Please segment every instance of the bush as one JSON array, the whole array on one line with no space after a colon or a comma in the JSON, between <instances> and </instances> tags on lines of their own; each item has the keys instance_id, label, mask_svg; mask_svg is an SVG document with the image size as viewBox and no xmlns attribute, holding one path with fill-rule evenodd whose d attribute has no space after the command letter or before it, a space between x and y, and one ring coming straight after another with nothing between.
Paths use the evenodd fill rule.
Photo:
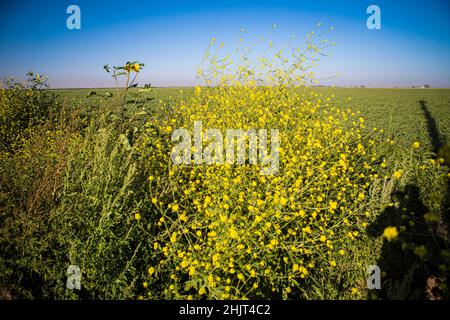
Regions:
<instances>
[{"instance_id":1,"label":"bush","mask_svg":"<svg viewBox=\"0 0 450 320\"><path fill-rule=\"evenodd\" d=\"M230 58L220 58L216 55L210 57L210 69L202 71L209 83L218 84L212 88L196 87L194 96L181 104L173 116L166 119L160 127L169 133L175 128L184 128L192 131L194 121L202 121L204 128L217 128L224 134L226 129L237 128L242 129L279 128L281 141L279 172L272 175L261 175L261 165L244 164L186 165L171 165L170 148L163 151L173 191L173 196L155 201L157 235L154 239L151 257L155 262L148 270L148 297L178 299L311 298L317 288L330 288L328 292L350 291L351 279L344 279L344 283L335 283L341 272L340 261L352 254L352 250L370 220L369 208L372 200L370 187L385 171L386 157L376 152L381 148L389 148L381 133L366 133L364 118L351 110L334 106L331 98L323 97L308 88L307 56L321 50L311 40L304 55L296 54L302 50L292 49L293 57L286 57L276 50L272 57L250 60L244 53L234 69Z\"/></svg>"},{"instance_id":2,"label":"bush","mask_svg":"<svg viewBox=\"0 0 450 320\"><path fill-rule=\"evenodd\" d=\"M0 264L2 269L0 273L0 286L13 292L13 296L25 298L42 297L54 297L49 289L53 284L43 271L48 269L52 264L52 255L57 246L53 248L55 231L49 221L51 210L57 207L61 191L66 164L66 151L69 145L78 136L70 121L61 119L56 127L52 124L46 123L32 129L29 138L23 142L21 148L10 154L3 154L0 158L0 175L2 183L0 185L0 245L2 249L0 256Z\"/></svg>"},{"instance_id":3,"label":"bush","mask_svg":"<svg viewBox=\"0 0 450 320\"><path fill-rule=\"evenodd\" d=\"M3 81L0 85L0 152L11 152L17 149L30 135L30 131L36 126L40 124L52 113L57 113L59 106L55 94L45 90L48 86L47 78L42 75L36 74L29 72L27 81L19 82L12 78Z\"/></svg>"},{"instance_id":4,"label":"bush","mask_svg":"<svg viewBox=\"0 0 450 320\"><path fill-rule=\"evenodd\" d=\"M0 258L0 287L14 297L24 298L117 299L134 298L142 289L142 277L149 262L147 253L150 231L143 228L142 221L148 221L151 214L145 210L150 207L148 178L159 164L148 162L147 156L137 150L134 140L139 138L139 130L131 125L138 125L135 115L128 125L131 129L123 134L117 121L111 121L112 110L94 110L92 115L86 119L82 111L68 106L52 121L44 121L34 126L27 139L15 153L3 154L1 170L2 182L1 189L0 244L2 251ZM66 288L67 268L71 265L78 265L82 271L82 290L73 292ZM153 189L153 192L163 193L164 183Z\"/></svg>"}]
</instances>

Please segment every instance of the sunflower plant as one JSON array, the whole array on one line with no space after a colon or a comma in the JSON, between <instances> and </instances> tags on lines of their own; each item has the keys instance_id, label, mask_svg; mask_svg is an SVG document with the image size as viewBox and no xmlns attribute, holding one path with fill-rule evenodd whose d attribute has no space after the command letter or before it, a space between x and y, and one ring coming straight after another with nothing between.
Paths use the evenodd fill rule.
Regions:
<instances>
[{"instance_id":1,"label":"sunflower plant","mask_svg":"<svg viewBox=\"0 0 450 320\"><path fill-rule=\"evenodd\" d=\"M137 104L141 105L150 99L148 98L140 99L139 95L141 92L140 90L137 95L132 97L129 101L127 98L130 94L130 89L138 86L137 79L139 73L142 69L145 64L137 61L127 61L124 65L120 66L113 66L111 67L107 64L103 67L106 72L111 74L115 81L117 96L119 103L120 110L119 113L120 131L123 131L124 127L124 123L127 119L126 114L126 105L131 104L135 107ZM120 85L120 78L125 78L125 85L122 90L122 88Z\"/></svg>"}]
</instances>

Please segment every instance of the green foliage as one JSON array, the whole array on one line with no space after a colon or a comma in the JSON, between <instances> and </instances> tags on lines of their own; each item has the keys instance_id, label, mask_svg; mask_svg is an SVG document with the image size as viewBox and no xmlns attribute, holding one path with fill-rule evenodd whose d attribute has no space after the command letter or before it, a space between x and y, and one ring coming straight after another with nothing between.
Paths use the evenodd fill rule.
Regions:
<instances>
[{"instance_id":1,"label":"green foliage","mask_svg":"<svg viewBox=\"0 0 450 320\"><path fill-rule=\"evenodd\" d=\"M29 72L27 81L19 82L13 78L7 79L0 83L0 152L11 152L17 149L30 134L31 129L41 123L53 112L57 112L58 105L55 94L45 89L48 87L47 78L42 75Z\"/></svg>"},{"instance_id":2,"label":"green foliage","mask_svg":"<svg viewBox=\"0 0 450 320\"><path fill-rule=\"evenodd\" d=\"M15 296L29 298L35 297L48 298L81 298L86 299L99 298L122 299L135 297L141 287L141 276L148 264L148 232L136 215L142 215L146 221L150 221L148 189L148 175L155 167L131 145L128 137L120 133L105 114L99 116L80 133L69 130L69 123L64 123L65 131L37 130L20 153L2 160L2 178L9 183L2 186L2 207L0 243L3 249L0 259L1 263L0 286L8 288ZM73 292L66 288L66 271L69 265L78 265L82 271L82 290ZM159 192L158 186L153 192Z\"/></svg>"},{"instance_id":3,"label":"green foliage","mask_svg":"<svg viewBox=\"0 0 450 320\"><path fill-rule=\"evenodd\" d=\"M132 96L132 100L127 100L128 94L130 88L136 88L138 84L136 81L138 75L140 71L145 65L136 61L127 61L124 66L116 66L110 67L108 64L104 66L104 70L108 73L111 73L115 81L117 94L117 98L121 100L120 105L120 111L118 117L119 121L120 119L119 127L121 131L125 130L129 127L125 125L125 121L128 120L126 116L127 105L132 104L134 107L137 104L141 105L149 99L147 96L144 100L138 100L140 91L139 90L138 95ZM119 80L122 76L126 79L125 86L121 93L119 82ZM111 97L113 95L109 92L105 94L107 97ZM133 73L135 75L132 77Z\"/></svg>"},{"instance_id":4,"label":"green foliage","mask_svg":"<svg viewBox=\"0 0 450 320\"><path fill-rule=\"evenodd\" d=\"M170 133L177 124L169 121L179 113L180 101L186 101L194 94L192 89L150 89L128 88L124 97L99 88L87 98L88 90L60 90L51 92L31 79L29 84L10 85L2 90L2 152L0 160L0 288L16 298L119 299L174 297L173 292L195 293L208 282L208 273L199 267L192 278L176 269L183 259L175 256L169 259L164 254L163 243L183 251L186 247L180 232L175 243L169 242L173 232L189 218L190 202L181 202L187 191L190 200L203 199L208 188L222 188L223 175L208 187L196 182L206 181L205 177L190 176L190 170L172 168L167 158L171 146ZM358 209L369 214L361 218L356 239L348 240L345 254L334 256L336 266L331 268L316 261L317 269L304 279L296 281L301 284L290 296L307 299L424 298L424 282L431 273L440 280L439 295L448 298L449 250L444 221L448 215L448 170L442 161L447 161L447 147L434 148L433 140L444 142L450 133L448 101L450 94L448 90L342 89L316 88L322 101L332 94L337 95L333 103L345 110L348 106L362 113L366 119L363 133L369 137L374 129L383 130L388 143L374 144L373 149L380 155L386 155L386 174L373 179L367 190L365 206ZM382 290L378 296L366 289L366 267L378 263L384 272ZM66 289L67 267L73 264L82 269L82 291L73 291ZM254 296L275 298L283 297L284 291L273 294L262 290L272 288L263 281L269 277L262 277ZM394 226L400 231L397 240L389 242L381 236L386 226ZM435 121L426 118L420 104L421 99L427 101L426 107ZM235 261L235 267L248 277L240 262ZM431 139L433 129L439 132L439 138ZM281 256L273 258L271 263L284 260ZM392 178L392 173L400 170L399 178ZM161 265L161 258L174 263ZM415 141L420 142L419 147L411 147ZM199 261L205 253L198 251ZM23 108L16 112L12 106Z\"/></svg>"},{"instance_id":5,"label":"green foliage","mask_svg":"<svg viewBox=\"0 0 450 320\"><path fill-rule=\"evenodd\" d=\"M69 151L61 198L58 207L51 211L50 222L58 233L55 237L62 248L62 255L55 266L55 272L65 270L69 264L78 265L83 271L83 289L80 295L84 298L131 298L140 272L137 266L142 265L145 247L141 240L143 235L134 220L134 215L140 211L144 200L139 194L139 190L144 190L146 185L142 183L142 172L139 172L135 153L122 143L118 143L113 128L102 128L95 132L89 131L79 143L73 145Z\"/></svg>"}]
</instances>

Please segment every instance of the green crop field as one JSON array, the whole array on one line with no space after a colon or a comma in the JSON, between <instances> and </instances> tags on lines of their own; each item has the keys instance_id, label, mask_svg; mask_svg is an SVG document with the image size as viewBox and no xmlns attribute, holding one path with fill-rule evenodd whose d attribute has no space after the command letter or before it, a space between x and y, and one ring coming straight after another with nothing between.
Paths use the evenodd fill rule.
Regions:
<instances>
[{"instance_id":1,"label":"green crop field","mask_svg":"<svg viewBox=\"0 0 450 320\"><path fill-rule=\"evenodd\" d=\"M372 88L328 88L318 87L313 90L325 95L334 95L347 106L364 114L367 118L369 125L390 131L396 136L403 145L408 145L419 140L429 151L434 150L433 133L429 130L435 130L445 142L450 135L450 89L394 89L388 88L384 89ZM155 101L189 95L193 93L193 88L154 88ZM115 89L57 89L56 92L64 99L75 99L84 100L90 91L95 91L99 93L113 91Z\"/></svg>"}]
</instances>

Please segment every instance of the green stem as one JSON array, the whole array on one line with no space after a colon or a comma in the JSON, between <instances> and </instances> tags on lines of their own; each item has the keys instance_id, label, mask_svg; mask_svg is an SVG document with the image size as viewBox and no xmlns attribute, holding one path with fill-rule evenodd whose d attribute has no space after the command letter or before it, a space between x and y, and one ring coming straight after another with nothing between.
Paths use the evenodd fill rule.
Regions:
<instances>
[{"instance_id":1,"label":"green stem","mask_svg":"<svg viewBox=\"0 0 450 320\"><path fill-rule=\"evenodd\" d=\"M123 131L123 126L125 113L125 109L126 97L127 94L130 77L130 73L131 72L127 71L127 79L124 94L122 103L121 118L121 131Z\"/></svg>"}]
</instances>

